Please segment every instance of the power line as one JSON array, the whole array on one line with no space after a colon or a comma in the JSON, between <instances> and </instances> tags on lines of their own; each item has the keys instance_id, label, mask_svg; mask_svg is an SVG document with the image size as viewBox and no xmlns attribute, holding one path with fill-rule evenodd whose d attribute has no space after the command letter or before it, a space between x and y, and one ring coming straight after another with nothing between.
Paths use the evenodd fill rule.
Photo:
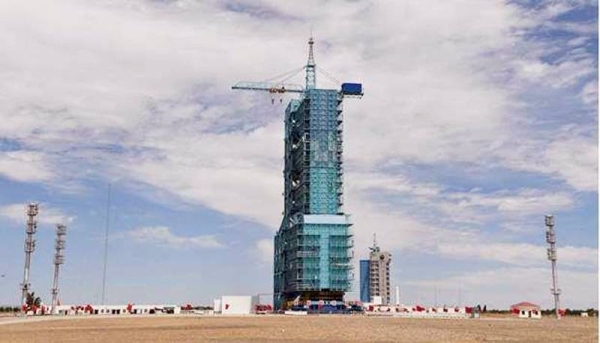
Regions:
<instances>
[{"instance_id":1,"label":"power line","mask_svg":"<svg viewBox=\"0 0 600 343\"><path fill-rule=\"evenodd\" d=\"M108 187L107 203L106 212L105 238L104 253L104 263L103 272L102 293L102 297L101 304L104 305L105 303L106 275L107 269L107 264L108 242L109 227L110 219L110 212L111 190L111 185L109 182Z\"/></svg>"}]
</instances>

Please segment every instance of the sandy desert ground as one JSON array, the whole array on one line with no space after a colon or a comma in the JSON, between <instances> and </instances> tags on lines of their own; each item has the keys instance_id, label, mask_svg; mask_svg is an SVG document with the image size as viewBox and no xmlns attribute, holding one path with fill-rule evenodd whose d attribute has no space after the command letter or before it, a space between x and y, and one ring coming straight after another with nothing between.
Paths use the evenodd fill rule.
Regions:
<instances>
[{"instance_id":1,"label":"sandy desert ground","mask_svg":"<svg viewBox=\"0 0 600 343\"><path fill-rule=\"evenodd\" d=\"M527 342L598 342L598 318L566 318L559 322L550 318L539 320L523 320L508 318L490 318L451 320L447 319L412 319L354 316L315 316L301 317L267 316L237 317L161 316L157 317L139 317L103 318L99 317L48 319L6 319L0 322L0 342L158 342L326 342L492 342L496 341Z\"/></svg>"}]
</instances>

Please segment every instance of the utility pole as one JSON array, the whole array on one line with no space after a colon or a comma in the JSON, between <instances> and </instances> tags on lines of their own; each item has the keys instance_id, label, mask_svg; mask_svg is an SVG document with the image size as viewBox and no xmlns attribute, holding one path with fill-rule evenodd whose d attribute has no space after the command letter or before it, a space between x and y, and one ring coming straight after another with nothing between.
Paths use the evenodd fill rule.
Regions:
<instances>
[{"instance_id":1,"label":"utility pole","mask_svg":"<svg viewBox=\"0 0 600 343\"><path fill-rule=\"evenodd\" d=\"M64 263L64 256L62 252L65 248L65 238L67 231L67 226L60 224L56 224L56 236L55 247L54 266L55 266L54 273L54 278L52 291L52 314L56 314L56 310L58 299L58 288L59 270L59 266Z\"/></svg>"},{"instance_id":2,"label":"utility pole","mask_svg":"<svg viewBox=\"0 0 600 343\"><path fill-rule=\"evenodd\" d=\"M552 274L552 284L551 293L554 296L555 308L557 319L561 320L561 316L559 310L560 303L559 298L561 291L558 287L557 272L556 267L557 259L556 242L556 238L554 228L554 219L553 215L545 215L546 235L546 240L549 245L547 252L548 258L551 262Z\"/></svg>"},{"instance_id":3,"label":"utility pole","mask_svg":"<svg viewBox=\"0 0 600 343\"><path fill-rule=\"evenodd\" d=\"M111 192L111 185L109 182L108 187L107 203L106 212L106 224L105 228L104 261L103 271L102 292L102 297L101 304L104 305L105 303L106 276L107 269L108 247L108 239L110 219L110 214Z\"/></svg>"},{"instance_id":4,"label":"utility pole","mask_svg":"<svg viewBox=\"0 0 600 343\"><path fill-rule=\"evenodd\" d=\"M28 218L27 222L26 231L27 236L26 237L24 249L25 253L25 261L23 281L21 285L22 287L21 305L26 305L27 301L28 294L31 286L29 282L30 267L31 261L31 255L35 249L35 242L34 235L37 230L37 222L35 218L38 213L38 203L29 203L27 207L27 214Z\"/></svg>"}]
</instances>

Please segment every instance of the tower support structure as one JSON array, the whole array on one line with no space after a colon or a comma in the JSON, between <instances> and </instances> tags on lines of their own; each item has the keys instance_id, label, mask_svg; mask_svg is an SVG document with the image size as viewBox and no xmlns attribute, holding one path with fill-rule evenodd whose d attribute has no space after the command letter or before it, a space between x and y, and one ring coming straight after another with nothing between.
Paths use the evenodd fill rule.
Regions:
<instances>
[{"instance_id":1,"label":"tower support structure","mask_svg":"<svg viewBox=\"0 0 600 343\"><path fill-rule=\"evenodd\" d=\"M53 287L51 291L52 295L52 313L55 314L57 313L58 297L59 290L58 286L59 274L60 265L64 264L64 257L63 252L65 248L65 240L67 231L67 227L61 224L57 224L56 227L55 253L54 258L54 272Z\"/></svg>"},{"instance_id":2,"label":"tower support structure","mask_svg":"<svg viewBox=\"0 0 600 343\"><path fill-rule=\"evenodd\" d=\"M291 100L285 112L284 211L281 225L275 237L274 266L274 309L286 309L300 302L319 304L315 306L342 304L345 293L351 290L353 247L351 224L348 216L343 209L343 127L342 104L344 95L342 91L316 88L316 66L313 49L314 41L312 36L309 41L309 52L306 67L306 86L301 98Z\"/></svg>"},{"instance_id":3,"label":"tower support structure","mask_svg":"<svg viewBox=\"0 0 600 343\"><path fill-rule=\"evenodd\" d=\"M313 49L314 41L312 37L309 40L309 54L306 67L306 89L316 89L316 66L314 58L314 53Z\"/></svg>"},{"instance_id":4,"label":"tower support structure","mask_svg":"<svg viewBox=\"0 0 600 343\"><path fill-rule=\"evenodd\" d=\"M295 300L304 302L309 300L316 304L329 302L342 303L345 292L350 290L351 283L352 235L349 218L343 211L343 193L342 122L341 97L336 90L307 89L303 100L291 100L286 110L285 130L284 205L284 216L279 230L275 238L274 279L274 304L276 309L290 308Z\"/></svg>"},{"instance_id":5,"label":"tower support structure","mask_svg":"<svg viewBox=\"0 0 600 343\"><path fill-rule=\"evenodd\" d=\"M25 256L25 261L23 279L21 286L22 293L21 296L21 306L26 305L29 292L31 288L29 280L31 264L31 256L35 249L36 242L34 236L37 231L37 224L36 217L38 214L38 203L28 203L27 208L26 237L24 246Z\"/></svg>"},{"instance_id":6,"label":"tower support structure","mask_svg":"<svg viewBox=\"0 0 600 343\"><path fill-rule=\"evenodd\" d=\"M552 284L551 293L554 298L555 307L555 311L557 319L561 320L560 307L560 303L559 298L561 291L558 287L557 262L556 237L554 227L554 219L553 215L545 215L546 235L546 241L549 245L547 252L548 259L551 261L552 279Z\"/></svg>"},{"instance_id":7,"label":"tower support structure","mask_svg":"<svg viewBox=\"0 0 600 343\"><path fill-rule=\"evenodd\" d=\"M327 305L341 308L345 292L350 291L352 281L353 235L349 218L343 209L343 128L342 103L345 98L359 98L363 96L362 83L342 83L340 89L318 89L316 82L316 65L314 55L314 41L312 37L308 40L309 48L307 63L303 68L306 73L304 86L285 83L291 77L289 72L281 82L238 82L232 89L269 92L270 94L299 93L301 98L291 100L285 111L285 162L283 174L284 178L284 210L281 225L274 239L274 306L276 310L286 309L301 304L316 307ZM292 77L300 70L292 72Z\"/></svg>"}]
</instances>

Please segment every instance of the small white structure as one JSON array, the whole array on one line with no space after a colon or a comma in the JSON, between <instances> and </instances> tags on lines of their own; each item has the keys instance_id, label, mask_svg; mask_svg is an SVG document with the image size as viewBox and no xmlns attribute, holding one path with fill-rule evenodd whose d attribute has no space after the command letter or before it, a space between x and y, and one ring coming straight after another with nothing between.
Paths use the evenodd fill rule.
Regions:
<instances>
[{"instance_id":1,"label":"small white structure","mask_svg":"<svg viewBox=\"0 0 600 343\"><path fill-rule=\"evenodd\" d=\"M221 313L224 315L240 315L255 314L255 308L258 303L258 296L221 296Z\"/></svg>"},{"instance_id":2,"label":"small white structure","mask_svg":"<svg viewBox=\"0 0 600 343\"><path fill-rule=\"evenodd\" d=\"M132 305L131 310L131 314L181 314L181 307L176 305Z\"/></svg>"},{"instance_id":3,"label":"small white structure","mask_svg":"<svg viewBox=\"0 0 600 343\"><path fill-rule=\"evenodd\" d=\"M540 306L529 302L521 302L510 306L511 313L518 316L520 318L531 318L538 319L542 318Z\"/></svg>"},{"instance_id":4,"label":"small white structure","mask_svg":"<svg viewBox=\"0 0 600 343\"><path fill-rule=\"evenodd\" d=\"M411 318L450 318L459 319L468 318L472 312L472 308L460 307L424 307L417 305L412 306L402 305L397 306L393 305L389 306L370 304L365 304L365 315L370 316L387 316Z\"/></svg>"},{"instance_id":5,"label":"small white structure","mask_svg":"<svg viewBox=\"0 0 600 343\"><path fill-rule=\"evenodd\" d=\"M308 312L306 311L293 311L289 310L284 312L285 315L300 316L304 316L308 315Z\"/></svg>"},{"instance_id":6,"label":"small white structure","mask_svg":"<svg viewBox=\"0 0 600 343\"><path fill-rule=\"evenodd\" d=\"M83 306L75 305L57 305L55 314L60 315L143 315L166 314L181 314L181 307L176 305L140 305L129 304L125 305L87 305Z\"/></svg>"},{"instance_id":7,"label":"small white structure","mask_svg":"<svg viewBox=\"0 0 600 343\"><path fill-rule=\"evenodd\" d=\"M213 310L215 314L220 314L222 311L222 306L221 299L214 299L214 303Z\"/></svg>"},{"instance_id":8,"label":"small white structure","mask_svg":"<svg viewBox=\"0 0 600 343\"><path fill-rule=\"evenodd\" d=\"M107 315L123 315L128 313L127 310L127 305L99 305L95 306L92 306L92 314Z\"/></svg>"}]
</instances>

